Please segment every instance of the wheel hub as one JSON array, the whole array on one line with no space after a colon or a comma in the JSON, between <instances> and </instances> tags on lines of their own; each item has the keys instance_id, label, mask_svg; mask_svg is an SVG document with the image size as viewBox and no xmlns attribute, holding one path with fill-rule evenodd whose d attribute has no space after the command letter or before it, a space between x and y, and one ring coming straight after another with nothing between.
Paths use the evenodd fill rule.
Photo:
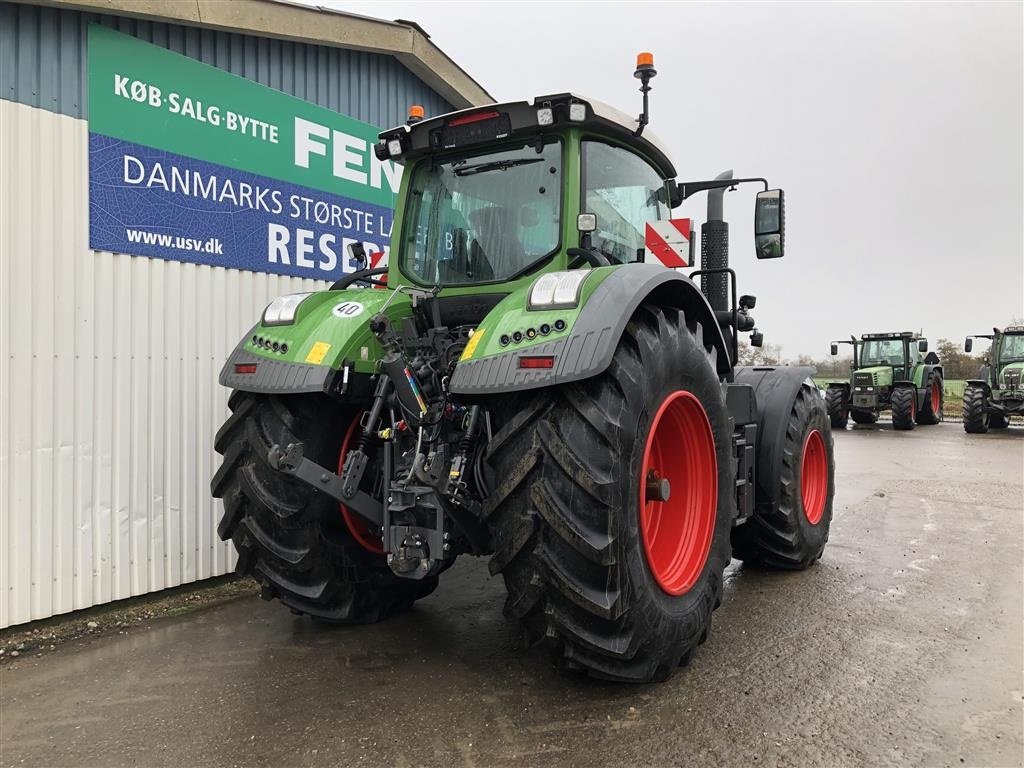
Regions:
<instances>
[{"instance_id":1,"label":"wheel hub","mask_svg":"<svg viewBox=\"0 0 1024 768\"><path fill-rule=\"evenodd\" d=\"M646 502L664 502L669 500L671 493L671 486L669 480L660 476L656 470L649 470L646 480Z\"/></svg>"}]
</instances>

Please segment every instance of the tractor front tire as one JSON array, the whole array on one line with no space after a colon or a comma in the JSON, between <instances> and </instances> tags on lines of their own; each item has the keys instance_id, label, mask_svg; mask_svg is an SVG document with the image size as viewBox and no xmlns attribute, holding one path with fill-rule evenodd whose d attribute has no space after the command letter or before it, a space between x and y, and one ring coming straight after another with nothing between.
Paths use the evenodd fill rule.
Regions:
<instances>
[{"instance_id":1,"label":"tractor front tire","mask_svg":"<svg viewBox=\"0 0 1024 768\"><path fill-rule=\"evenodd\" d=\"M225 511L217 531L223 540L232 540L238 553L236 572L256 578L265 599L277 598L294 612L332 623L372 623L408 607L437 588L437 577L414 581L395 576L387 566L383 554L370 551L354 537L337 502L291 476L276 471L266 460L271 446L302 442L306 457L324 466L337 467L344 437L356 414L321 395L270 396L234 391L228 404L233 413L218 432L214 447L225 459L210 484L213 496L223 499Z\"/></svg>"},{"instance_id":2,"label":"tractor front tire","mask_svg":"<svg viewBox=\"0 0 1024 768\"><path fill-rule=\"evenodd\" d=\"M835 470L832 437L825 409L820 401L808 387L801 387L792 405L782 448L782 476L769 481L776 484L774 495L764 485L763 478L758 480L754 516L732 531L733 556L743 561L776 568L798 570L807 568L820 558L828 538L833 511L834 479Z\"/></svg>"},{"instance_id":3,"label":"tractor front tire","mask_svg":"<svg viewBox=\"0 0 1024 768\"><path fill-rule=\"evenodd\" d=\"M1006 429L1009 425L1009 418L1001 413L990 413L989 420L989 427L992 429Z\"/></svg>"},{"instance_id":4,"label":"tractor front tire","mask_svg":"<svg viewBox=\"0 0 1024 768\"><path fill-rule=\"evenodd\" d=\"M851 417L855 423L863 425L868 424L873 424L878 421L879 415L877 412L855 410L851 412Z\"/></svg>"},{"instance_id":5,"label":"tractor front tire","mask_svg":"<svg viewBox=\"0 0 1024 768\"><path fill-rule=\"evenodd\" d=\"M634 312L606 372L590 379L519 395L493 408L500 426L488 448L487 461L495 481L484 508L495 545L490 572L503 575L508 591L506 613L522 621L528 640L547 643L557 667L608 679L641 683L666 680L709 635L712 611L722 598L724 568L729 561L729 533L735 507L734 458L731 453L731 423L725 403L725 388L716 371L715 352L701 325L679 310L644 304Z\"/></svg>"},{"instance_id":6,"label":"tractor front tire","mask_svg":"<svg viewBox=\"0 0 1024 768\"><path fill-rule=\"evenodd\" d=\"M923 425L935 425L943 421L943 411L944 397L943 380L941 374L938 370L932 370L929 374L925 385L926 393L924 399L924 404L917 414L916 423Z\"/></svg>"},{"instance_id":7,"label":"tractor front tire","mask_svg":"<svg viewBox=\"0 0 1024 768\"><path fill-rule=\"evenodd\" d=\"M891 398L892 424L895 430L910 430L914 428L917 409L917 391L915 387L909 386L902 386L894 389Z\"/></svg>"},{"instance_id":8,"label":"tractor front tire","mask_svg":"<svg viewBox=\"0 0 1024 768\"><path fill-rule=\"evenodd\" d=\"M990 425L990 415L986 409L987 396L984 388L970 385L965 390L963 397L963 423L965 431L972 434L986 433Z\"/></svg>"},{"instance_id":9,"label":"tractor front tire","mask_svg":"<svg viewBox=\"0 0 1024 768\"><path fill-rule=\"evenodd\" d=\"M847 398L845 389L838 387L829 387L826 391L826 406L832 429L846 429L850 415L850 411L846 403ZM857 422L856 412L854 412L853 418Z\"/></svg>"}]
</instances>

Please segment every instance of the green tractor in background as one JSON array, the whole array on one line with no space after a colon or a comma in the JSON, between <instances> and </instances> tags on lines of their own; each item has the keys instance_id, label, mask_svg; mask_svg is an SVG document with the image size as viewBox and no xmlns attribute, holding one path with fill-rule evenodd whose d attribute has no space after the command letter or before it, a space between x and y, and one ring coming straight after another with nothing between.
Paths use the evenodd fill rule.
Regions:
<instances>
[{"instance_id":1,"label":"green tractor in background","mask_svg":"<svg viewBox=\"0 0 1024 768\"><path fill-rule=\"evenodd\" d=\"M936 353L929 353L927 340L908 331L901 332L864 334L860 339L839 340L831 343L831 355L838 355L838 344L850 344L853 349L853 362L850 382L829 383L826 393L826 404L832 428L845 429L850 418L858 424L871 424L877 421L881 412L891 409L894 429L911 430L916 424L933 425L941 422L944 398L942 368Z\"/></svg>"},{"instance_id":2,"label":"green tractor in background","mask_svg":"<svg viewBox=\"0 0 1024 768\"><path fill-rule=\"evenodd\" d=\"M968 336L964 348L966 352L971 353L974 338L983 338L992 340L988 363L980 372L978 378L968 380L963 399L963 422L965 431L969 433L985 433L989 428L998 429L1006 428L1012 415L1024 414L1024 387L1021 382L1024 371L1024 326L1008 326L1004 331L993 327L993 333Z\"/></svg>"},{"instance_id":3,"label":"green tractor in background","mask_svg":"<svg viewBox=\"0 0 1024 768\"><path fill-rule=\"evenodd\" d=\"M529 640L546 643L558 667L622 681L665 680L707 639L730 557L786 569L805 569L822 556L832 516L834 469L830 422L808 368L737 368L738 334L754 332L754 296L736 296L736 274L728 265L729 233L722 214L724 191L750 180L764 185L755 204L755 253L783 256L784 196L761 179L718 179L682 184L664 148L644 130L653 64L638 61L644 104L639 120L593 100L565 93L465 110L382 131L376 153L404 165L387 267L368 269L361 247L351 246L348 256L363 267L322 291L277 298L232 353L219 378L232 391L229 417L215 438L223 463L212 481L212 494L225 502L219 534L238 548L238 571L260 581L263 596L322 621L345 623L375 622L429 595L459 554L486 556L507 587L506 613L520 621ZM709 193L700 270L688 275L678 269L693 265L689 219L671 219L671 210L697 191Z\"/></svg>"}]
</instances>

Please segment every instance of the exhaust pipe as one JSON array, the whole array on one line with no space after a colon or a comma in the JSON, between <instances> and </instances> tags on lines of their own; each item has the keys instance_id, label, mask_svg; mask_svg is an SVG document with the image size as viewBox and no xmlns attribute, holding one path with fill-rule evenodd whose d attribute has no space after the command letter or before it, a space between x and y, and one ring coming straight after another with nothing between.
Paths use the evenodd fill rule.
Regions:
<instances>
[{"instance_id":1,"label":"exhaust pipe","mask_svg":"<svg viewBox=\"0 0 1024 768\"><path fill-rule=\"evenodd\" d=\"M723 218L725 187L708 190L707 219L702 227L701 246L702 261L701 269L707 270L728 268L729 264L728 248L729 244L728 224ZM729 279L727 273L701 274L701 288L713 310L725 312L731 309L728 298ZM727 170L716 176L714 180L733 179L733 170Z\"/></svg>"}]
</instances>

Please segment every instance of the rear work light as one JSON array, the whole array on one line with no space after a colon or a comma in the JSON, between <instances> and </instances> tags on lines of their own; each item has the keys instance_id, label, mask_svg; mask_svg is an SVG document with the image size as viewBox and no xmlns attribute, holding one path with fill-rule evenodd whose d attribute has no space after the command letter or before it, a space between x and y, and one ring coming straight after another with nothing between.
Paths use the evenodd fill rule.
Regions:
<instances>
[{"instance_id":1,"label":"rear work light","mask_svg":"<svg viewBox=\"0 0 1024 768\"><path fill-rule=\"evenodd\" d=\"M519 356L518 361L518 367L521 369L552 369L554 366L554 356Z\"/></svg>"},{"instance_id":2,"label":"rear work light","mask_svg":"<svg viewBox=\"0 0 1024 768\"><path fill-rule=\"evenodd\" d=\"M257 367L257 363L236 363L234 366L234 370L236 374L243 374L247 375L256 373Z\"/></svg>"},{"instance_id":3,"label":"rear work light","mask_svg":"<svg viewBox=\"0 0 1024 768\"><path fill-rule=\"evenodd\" d=\"M499 117L500 113L497 111L486 111L462 116L451 119L447 122L447 126L452 127L469 124Z\"/></svg>"}]
</instances>

